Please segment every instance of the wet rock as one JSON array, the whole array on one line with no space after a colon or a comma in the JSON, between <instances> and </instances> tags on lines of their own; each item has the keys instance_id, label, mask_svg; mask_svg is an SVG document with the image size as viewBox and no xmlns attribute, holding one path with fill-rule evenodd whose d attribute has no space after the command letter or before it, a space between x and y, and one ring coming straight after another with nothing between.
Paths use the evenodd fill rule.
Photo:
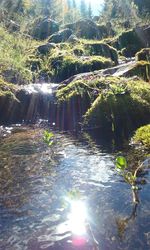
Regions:
<instances>
[{"instance_id":1,"label":"wet rock","mask_svg":"<svg viewBox=\"0 0 150 250\"><path fill-rule=\"evenodd\" d=\"M49 42L52 43L59 43L67 41L70 36L72 35L73 31L71 29L67 28L62 30L61 30L58 32L50 36L52 37L49 38Z\"/></svg>"}]
</instances>

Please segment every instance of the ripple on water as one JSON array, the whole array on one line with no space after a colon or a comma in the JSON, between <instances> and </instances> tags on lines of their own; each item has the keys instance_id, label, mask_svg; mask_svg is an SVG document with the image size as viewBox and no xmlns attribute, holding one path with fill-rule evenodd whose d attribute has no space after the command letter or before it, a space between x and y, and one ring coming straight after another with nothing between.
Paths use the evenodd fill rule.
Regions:
<instances>
[{"instance_id":1,"label":"ripple on water","mask_svg":"<svg viewBox=\"0 0 150 250\"><path fill-rule=\"evenodd\" d=\"M103 151L103 146L88 142L83 139L63 134L56 134L56 144L54 145L55 157L51 157L51 151L42 141L42 129L38 129L28 128L20 132L18 131L8 137L3 139L0 145L0 186L0 209L1 215L0 224L2 235L0 242L0 248L4 250L23 250L54 249L59 250L63 249L67 250L78 249L72 245L73 240L70 225L68 220L69 208L64 204L64 199L69 191L78 188L84 201L86 201L88 213L88 220L96 237L100 243L101 249L109 249L113 250L122 249L134 250L142 249L146 250L149 249L149 233L150 225L147 219L149 215L149 207L150 201L148 196L150 185L148 184L143 187L141 194L142 203L137 211L138 216L128 220L132 212L131 196L131 192L128 186L119 179L114 173L113 155L109 152ZM83 246L82 250L92 249L88 246ZM124 228L119 228L119 225L124 225ZM137 235L138 240L134 238ZM116 224L119 220L120 224Z\"/></svg>"}]
</instances>

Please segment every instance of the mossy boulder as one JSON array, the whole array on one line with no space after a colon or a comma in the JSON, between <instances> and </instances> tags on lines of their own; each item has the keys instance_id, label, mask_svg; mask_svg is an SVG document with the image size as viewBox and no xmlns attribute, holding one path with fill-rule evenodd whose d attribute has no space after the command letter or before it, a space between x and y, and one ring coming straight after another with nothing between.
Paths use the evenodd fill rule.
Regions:
<instances>
[{"instance_id":1,"label":"mossy boulder","mask_svg":"<svg viewBox=\"0 0 150 250\"><path fill-rule=\"evenodd\" d=\"M109 24L103 25L99 25L95 23L95 22L90 19L82 19L78 21L77 22L65 25L65 29L66 28L72 29L75 35L80 38L89 39L101 39L109 36L113 34L113 32L112 28Z\"/></svg>"},{"instance_id":2,"label":"mossy boulder","mask_svg":"<svg viewBox=\"0 0 150 250\"><path fill-rule=\"evenodd\" d=\"M73 114L71 110L76 110L76 106L72 106L74 102L78 100L78 104L80 107L80 114L82 114L82 120L80 117L80 120L85 128L93 128L99 127L102 131L105 130L110 131L115 134L118 134L123 136L134 130L136 128L150 120L150 88L149 84L143 81L122 78L110 77L100 77L96 78L93 75L93 80L91 76L85 80L77 80L70 83L66 86L59 89L57 93L57 97L61 107L66 104L70 113L69 114L68 114L66 110L66 117L63 119L67 119L70 114L69 119L73 119ZM69 110L70 103L71 105Z\"/></svg>"},{"instance_id":3,"label":"mossy boulder","mask_svg":"<svg viewBox=\"0 0 150 250\"><path fill-rule=\"evenodd\" d=\"M67 41L70 36L72 35L73 31L71 29L67 28L65 29L58 31L60 32L55 33L52 35L50 37L48 41L51 43L59 43Z\"/></svg>"},{"instance_id":4,"label":"mossy boulder","mask_svg":"<svg viewBox=\"0 0 150 250\"><path fill-rule=\"evenodd\" d=\"M74 34L78 37L88 39L95 39L99 38L98 29L96 23L89 19L83 19L71 24L67 24L65 27L70 29L74 31Z\"/></svg>"},{"instance_id":5,"label":"mossy boulder","mask_svg":"<svg viewBox=\"0 0 150 250\"><path fill-rule=\"evenodd\" d=\"M15 94L16 90L17 89L15 85L7 82L4 80L2 76L0 76L0 97L4 96L3 97L7 95L8 96L13 97L11 98L15 98Z\"/></svg>"},{"instance_id":6,"label":"mossy boulder","mask_svg":"<svg viewBox=\"0 0 150 250\"><path fill-rule=\"evenodd\" d=\"M32 74L31 70L26 67L23 68L21 72L17 71L19 70L15 68L11 68L7 67L9 68L3 68L2 73L1 71L1 75L6 82L9 82L15 84L21 85L22 84L26 84L30 82L28 81L32 79Z\"/></svg>"},{"instance_id":7,"label":"mossy boulder","mask_svg":"<svg viewBox=\"0 0 150 250\"><path fill-rule=\"evenodd\" d=\"M98 55L103 56L107 58L111 58L112 62L113 60L116 65L118 62L118 55L117 50L105 43L99 42L89 42L91 41L87 42L85 40L84 49L85 49L85 53L88 53L90 55Z\"/></svg>"},{"instance_id":8,"label":"mossy boulder","mask_svg":"<svg viewBox=\"0 0 150 250\"><path fill-rule=\"evenodd\" d=\"M56 48L56 45L53 43L45 43L47 44L43 44L37 47L37 51L42 55L45 55L49 53L52 49Z\"/></svg>"},{"instance_id":9,"label":"mossy boulder","mask_svg":"<svg viewBox=\"0 0 150 250\"><path fill-rule=\"evenodd\" d=\"M12 114L14 106L14 104L18 103L19 102L17 98L16 97L17 87L14 85L5 81L1 75L0 78L0 124L2 124L8 120L4 118L8 117L9 118Z\"/></svg>"},{"instance_id":10,"label":"mossy boulder","mask_svg":"<svg viewBox=\"0 0 150 250\"><path fill-rule=\"evenodd\" d=\"M150 62L150 48L145 48L136 53L136 60L138 61L142 61L140 60L145 61L146 61Z\"/></svg>"},{"instance_id":11,"label":"mossy boulder","mask_svg":"<svg viewBox=\"0 0 150 250\"><path fill-rule=\"evenodd\" d=\"M144 61L140 61L138 62L126 72L123 75L123 76L128 77L137 76L143 79L144 80L149 82L150 80L150 62Z\"/></svg>"},{"instance_id":12,"label":"mossy boulder","mask_svg":"<svg viewBox=\"0 0 150 250\"><path fill-rule=\"evenodd\" d=\"M137 129L132 139L134 144L138 144L142 146L142 148L143 148L150 153L150 124L143 126Z\"/></svg>"},{"instance_id":13,"label":"mossy boulder","mask_svg":"<svg viewBox=\"0 0 150 250\"><path fill-rule=\"evenodd\" d=\"M49 64L48 69L52 74L50 74L54 77L51 79L58 81L62 81L73 75L85 72L88 72L102 69L110 67L118 63L118 55L116 49L115 49L108 45L107 44L93 41L84 40L80 40L80 43L75 44L69 43L61 43L57 44L56 48L51 50L48 56L48 66Z\"/></svg>"},{"instance_id":14,"label":"mossy boulder","mask_svg":"<svg viewBox=\"0 0 150 250\"><path fill-rule=\"evenodd\" d=\"M37 18L32 25L32 27L30 31L30 35L34 36L32 37L39 40L43 40L47 38L59 30L59 26L57 22L49 18Z\"/></svg>"},{"instance_id":15,"label":"mossy boulder","mask_svg":"<svg viewBox=\"0 0 150 250\"><path fill-rule=\"evenodd\" d=\"M117 49L122 51L122 55L126 57L131 57L135 56L136 53L143 48L150 47L150 38L149 40L150 34L150 28L148 27L142 26L144 27L137 27L131 30L126 31L121 34L116 41L114 39L114 45Z\"/></svg>"},{"instance_id":16,"label":"mossy boulder","mask_svg":"<svg viewBox=\"0 0 150 250\"><path fill-rule=\"evenodd\" d=\"M58 81L62 81L70 77L71 76L84 72L88 72L96 70L98 70L112 66L112 62L110 59L99 56L88 57L80 56L82 57L77 57L73 55L58 55L57 57L54 53L53 57L50 58L50 68L53 73L53 76L54 80Z\"/></svg>"}]
</instances>

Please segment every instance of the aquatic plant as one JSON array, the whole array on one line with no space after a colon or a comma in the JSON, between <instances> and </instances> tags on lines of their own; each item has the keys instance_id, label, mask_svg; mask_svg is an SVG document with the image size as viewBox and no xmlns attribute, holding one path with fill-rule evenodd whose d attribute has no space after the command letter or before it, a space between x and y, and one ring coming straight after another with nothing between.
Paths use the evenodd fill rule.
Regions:
<instances>
[{"instance_id":1,"label":"aquatic plant","mask_svg":"<svg viewBox=\"0 0 150 250\"><path fill-rule=\"evenodd\" d=\"M53 133L48 131L49 130L45 130L44 133L43 137L43 141L49 146L51 146L53 143L54 134Z\"/></svg>"},{"instance_id":2,"label":"aquatic plant","mask_svg":"<svg viewBox=\"0 0 150 250\"><path fill-rule=\"evenodd\" d=\"M130 185L132 190L133 199L133 203L136 204L140 203L139 202L138 191L139 189L137 179L138 175L137 177L139 171L142 170L145 165L146 163L147 165L147 160L146 160L135 169L136 170L132 172L128 170L128 165L125 157L121 156L118 156L116 159L116 166L115 168L119 174L123 177L124 181Z\"/></svg>"}]
</instances>

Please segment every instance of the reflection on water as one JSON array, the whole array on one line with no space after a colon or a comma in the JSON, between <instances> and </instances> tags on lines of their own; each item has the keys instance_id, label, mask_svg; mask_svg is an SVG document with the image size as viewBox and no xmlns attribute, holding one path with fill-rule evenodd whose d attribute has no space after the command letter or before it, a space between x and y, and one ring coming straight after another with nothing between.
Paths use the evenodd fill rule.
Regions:
<instances>
[{"instance_id":1,"label":"reflection on water","mask_svg":"<svg viewBox=\"0 0 150 250\"><path fill-rule=\"evenodd\" d=\"M98 242L100 249L117 250L123 249L132 250L148 250L150 246L150 223L148 219L150 216L149 176L147 176L148 182L142 189L140 193L141 203L136 212L137 216L133 219L130 189L125 183L121 182L121 178L115 175L114 171L113 156L111 152L110 142L103 144L96 144L92 138L84 135L77 138L71 135L56 133L56 141L53 147L55 153L52 157L51 151L42 141L43 130L35 127L21 127L16 129L12 134L0 140L0 229L1 233L0 244L0 249L5 250L33 250L46 249L65 250L78 249L82 250L93 249L93 244L87 224L90 225L91 231ZM64 196L73 189L78 190L82 196L81 200L71 202L69 207L64 206ZM117 222L118 218L125 223L123 237L120 237Z\"/></svg>"},{"instance_id":2,"label":"reflection on water","mask_svg":"<svg viewBox=\"0 0 150 250\"><path fill-rule=\"evenodd\" d=\"M78 235L82 235L86 234L86 225L87 215L87 211L86 206L84 202L80 200L72 200L70 206L71 204L71 210L69 214L68 215L69 222L69 226L71 230L72 233Z\"/></svg>"}]
</instances>

